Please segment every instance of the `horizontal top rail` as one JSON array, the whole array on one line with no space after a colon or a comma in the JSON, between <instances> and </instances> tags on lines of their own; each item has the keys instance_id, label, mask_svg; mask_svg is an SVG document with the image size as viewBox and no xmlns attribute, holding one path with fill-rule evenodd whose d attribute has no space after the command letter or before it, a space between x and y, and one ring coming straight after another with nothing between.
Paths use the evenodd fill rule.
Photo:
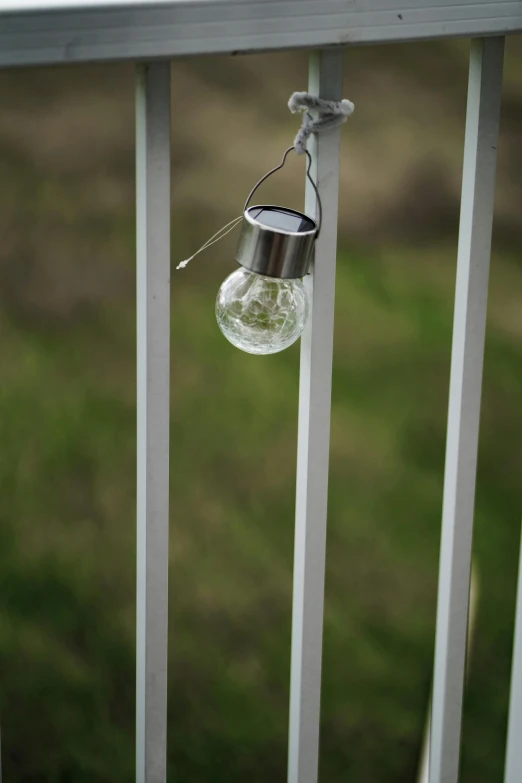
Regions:
<instances>
[{"instance_id":1,"label":"horizontal top rail","mask_svg":"<svg viewBox=\"0 0 522 783\"><path fill-rule=\"evenodd\" d=\"M522 31L522 0L382 0L153 0L0 0L0 67L161 58L218 53L232 53L351 44L394 42L425 39L498 35Z\"/></svg>"}]
</instances>

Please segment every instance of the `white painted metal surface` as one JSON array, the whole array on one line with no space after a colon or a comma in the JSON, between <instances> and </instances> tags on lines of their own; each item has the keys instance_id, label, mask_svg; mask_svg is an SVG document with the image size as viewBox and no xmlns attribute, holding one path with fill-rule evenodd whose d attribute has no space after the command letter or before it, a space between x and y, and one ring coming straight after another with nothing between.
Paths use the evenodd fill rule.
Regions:
<instances>
[{"instance_id":1,"label":"white painted metal surface","mask_svg":"<svg viewBox=\"0 0 522 783\"><path fill-rule=\"evenodd\" d=\"M511 687L505 772L505 783L519 783L522 779L522 540L519 564L519 571L516 616L515 633L511 679Z\"/></svg>"},{"instance_id":2,"label":"white painted metal surface","mask_svg":"<svg viewBox=\"0 0 522 783\"><path fill-rule=\"evenodd\" d=\"M340 147L340 128L312 139L309 147L313 160L312 175L317 183L322 203L323 224L316 243L314 271L305 282L313 288L312 312L301 341L297 481L290 710L288 783L316 783L318 771L319 731L327 509L332 365ZM311 56L309 91L324 98L336 100L342 98L342 51L331 49ZM307 181L305 211L312 216L316 215L316 197L312 185Z\"/></svg>"},{"instance_id":3,"label":"white painted metal surface","mask_svg":"<svg viewBox=\"0 0 522 783\"><path fill-rule=\"evenodd\" d=\"M169 354L170 332L170 66L165 64L139 66L137 74L136 112L137 226L137 454L138 458L137 499L137 694L136 783L165 783L166 775L168 581L169 547Z\"/></svg>"},{"instance_id":4,"label":"white painted metal surface","mask_svg":"<svg viewBox=\"0 0 522 783\"><path fill-rule=\"evenodd\" d=\"M522 30L522 0L350 0L102 0L0 0L0 66L47 64L132 59L166 58L184 55L271 50L349 44L386 42L457 36L497 35Z\"/></svg>"},{"instance_id":5,"label":"white painted metal surface","mask_svg":"<svg viewBox=\"0 0 522 783\"><path fill-rule=\"evenodd\" d=\"M430 783L457 783L459 766L462 702L465 664L475 487L490 255L503 63L504 38L473 40L471 49L457 274L450 385L439 581L430 757Z\"/></svg>"},{"instance_id":6,"label":"white painted metal surface","mask_svg":"<svg viewBox=\"0 0 522 783\"><path fill-rule=\"evenodd\" d=\"M468 667L474 638L476 623L479 595L479 581L477 567L472 563L471 571L470 592L470 600L468 626L466 666ZM417 783L429 783L430 734L431 730L431 715L432 703L430 698L425 729L417 779Z\"/></svg>"}]
</instances>

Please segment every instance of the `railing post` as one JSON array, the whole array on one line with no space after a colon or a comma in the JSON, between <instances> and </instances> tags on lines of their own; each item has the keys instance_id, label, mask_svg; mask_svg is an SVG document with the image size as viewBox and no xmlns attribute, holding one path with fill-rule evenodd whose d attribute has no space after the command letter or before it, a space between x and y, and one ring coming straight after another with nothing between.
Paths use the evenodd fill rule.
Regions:
<instances>
[{"instance_id":1,"label":"railing post","mask_svg":"<svg viewBox=\"0 0 522 783\"><path fill-rule=\"evenodd\" d=\"M479 580L476 568L472 562L471 570L470 591L470 599L467 642L467 653L466 666L468 666L470 658L476 623L479 595ZM427 710L427 718L421 753L417 779L417 783L429 783L429 770L431 719L431 713L432 703L430 698Z\"/></svg>"},{"instance_id":2,"label":"railing post","mask_svg":"<svg viewBox=\"0 0 522 783\"><path fill-rule=\"evenodd\" d=\"M136 100L137 275L137 584L136 783L166 783L167 661L169 514L169 348L170 326L170 65L166 63L138 66Z\"/></svg>"},{"instance_id":3,"label":"railing post","mask_svg":"<svg viewBox=\"0 0 522 783\"><path fill-rule=\"evenodd\" d=\"M323 207L323 220L321 232L316 244L314 272L305 282L313 289L312 313L301 341L296 515L292 641L288 783L317 783L318 768L320 703L327 509L331 392L338 200L340 131L338 129L310 140L309 145L313 160L312 176L316 179ZM342 49L327 49L311 56L309 91L324 98L337 100L342 97ZM316 215L316 197L311 184L307 183L306 210L309 215Z\"/></svg>"},{"instance_id":4,"label":"railing post","mask_svg":"<svg viewBox=\"0 0 522 783\"><path fill-rule=\"evenodd\" d=\"M505 772L505 783L519 783L522 779L522 539L520 552L516 615L515 632L512 665L510 701Z\"/></svg>"},{"instance_id":5,"label":"railing post","mask_svg":"<svg viewBox=\"0 0 522 783\"><path fill-rule=\"evenodd\" d=\"M474 505L485 331L501 93L504 38L474 39L471 48L457 273L451 367L438 597L433 699L430 747L430 783L458 783L462 705L465 668Z\"/></svg>"}]
</instances>

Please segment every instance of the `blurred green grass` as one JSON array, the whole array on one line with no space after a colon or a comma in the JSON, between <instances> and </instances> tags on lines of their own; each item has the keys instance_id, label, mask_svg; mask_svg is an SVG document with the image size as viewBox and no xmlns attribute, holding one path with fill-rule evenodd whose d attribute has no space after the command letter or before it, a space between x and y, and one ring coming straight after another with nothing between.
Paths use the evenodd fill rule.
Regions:
<instances>
[{"instance_id":1,"label":"blurred green grass","mask_svg":"<svg viewBox=\"0 0 522 783\"><path fill-rule=\"evenodd\" d=\"M84 158L73 134L78 108L70 109L68 140L56 145L54 133L80 85L69 72L39 72L35 83L17 73L2 77L9 121L0 122L1 222L4 239L0 255L0 706L5 781L67 783L132 781L134 765L135 456L135 328L133 275L132 144L128 129L132 73L106 77L96 69L83 76L87 108L97 107L98 125L83 105L93 142ZM414 246L391 236L347 239L345 226L338 259L321 740L321 782L348 780L383 783L415 779L431 681L455 265L454 228L439 238L418 234ZM258 358L236 352L220 335L214 320L214 296L231 263L234 241L231 237L219 251L172 277L171 507L169 697L169 782L176 783L285 780L287 737L298 363L298 345L278 356ZM466 783L493 783L502 777L520 519L522 352L522 267L502 232L495 237L484 385L474 552L481 588L465 710L462 780ZM224 206L206 214L193 189L218 151L209 149L194 176L174 177L173 258L183 257L191 242L197 246ZM35 110L54 132L14 139L17 100L41 93L43 84L50 91ZM230 88L230 63L175 67L178 90L222 76L222 94ZM248 92L259 59L247 60L236 88ZM233 191L250 179L252 163L238 169ZM289 57L288 83L302 62ZM401 89L401 47L393 71ZM431 195L416 183L412 192L420 199ZM446 51L431 49L435 63L445 60ZM378 85L379 68L366 78ZM362 51L359 69L372 60ZM342 201L341 217L352 208Z\"/></svg>"},{"instance_id":2,"label":"blurred green grass","mask_svg":"<svg viewBox=\"0 0 522 783\"><path fill-rule=\"evenodd\" d=\"M131 780L133 753L134 458L133 329L124 332L115 322L132 324L132 314L112 312L66 331L42 337L2 320L1 461L0 652L3 676L1 689L6 776L21 780ZM423 271L400 277L393 259L373 260L345 253L340 255L334 383L322 728L322 779L332 781L347 773L357 779L387 781L414 774L430 684L451 319L450 277L440 291ZM269 775L284 778L288 692L297 365L297 350L261 361L234 351L215 330L212 303L214 288L205 283L173 297L173 324L171 627L169 710L169 779L183 781L265 780ZM482 781L500 779L509 669L518 520L521 373L518 369L521 348L498 329L489 328L477 511L477 554L482 586L467 708L464 779ZM105 371L116 353L122 362L116 385Z\"/></svg>"}]
</instances>

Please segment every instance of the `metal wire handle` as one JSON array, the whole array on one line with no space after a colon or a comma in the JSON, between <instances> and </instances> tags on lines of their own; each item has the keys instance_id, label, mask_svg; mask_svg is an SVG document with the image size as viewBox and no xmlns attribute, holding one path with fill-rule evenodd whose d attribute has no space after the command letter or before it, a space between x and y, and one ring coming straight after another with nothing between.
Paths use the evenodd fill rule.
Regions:
<instances>
[{"instance_id":1,"label":"metal wire handle","mask_svg":"<svg viewBox=\"0 0 522 783\"><path fill-rule=\"evenodd\" d=\"M316 239L319 235L322 223L322 205L318 189L310 173L312 162L312 158L308 150L305 150L308 160L308 165L306 174L313 188L317 199L318 211L318 225L316 233ZM287 157L290 151L294 150L294 146L290 146L284 153L281 163L263 176L254 186L247 198L244 207L244 211L246 211L253 195L258 188L265 180L284 166Z\"/></svg>"}]
</instances>

